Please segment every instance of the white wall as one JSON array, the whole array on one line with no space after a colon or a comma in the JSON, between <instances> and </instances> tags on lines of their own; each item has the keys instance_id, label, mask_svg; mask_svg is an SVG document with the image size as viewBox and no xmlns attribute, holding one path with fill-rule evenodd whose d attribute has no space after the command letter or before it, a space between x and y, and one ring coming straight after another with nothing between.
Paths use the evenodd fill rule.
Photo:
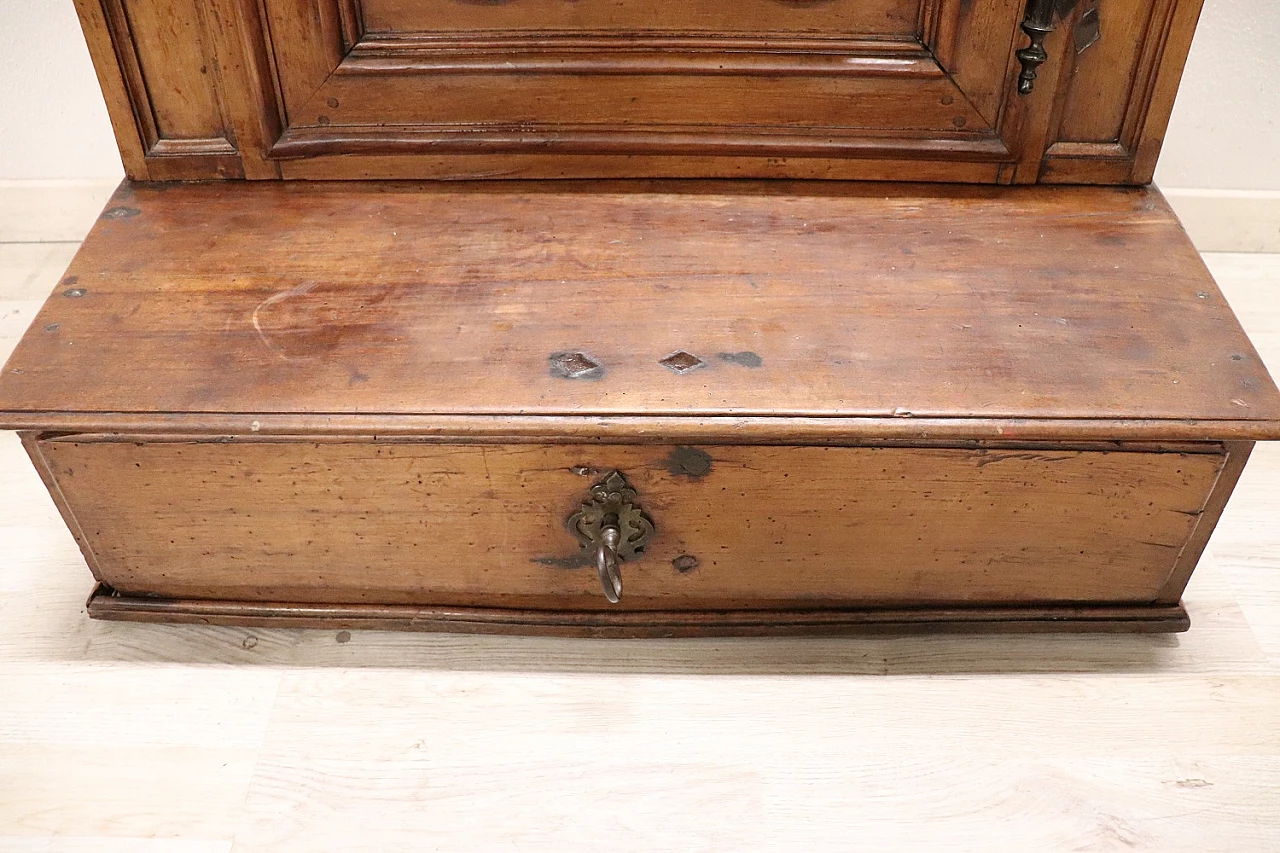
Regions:
<instances>
[{"instance_id":1,"label":"white wall","mask_svg":"<svg viewBox=\"0 0 1280 853\"><path fill-rule=\"evenodd\" d=\"M108 117L71 0L0 0L0 179L118 178L124 175Z\"/></svg>"},{"instance_id":2,"label":"white wall","mask_svg":"<svg viewBox=\"0 0 1280 853\"><path fill-rule=\"evenodd\" d=\"M1206 0L1174 109L1155 181L1164 188L1243 189L1280 190L1280 62L1275 53L1280 40L1280 3L1275 0Z\"/></svg>"},{"instance_id":3,"label":"white wall","mask_svg":"<svg viewBox=\"0 0 1280 853\"><path fill-rule=\"evenodd\" d=\"M1207 0L1169 130L1156 182L1165 187L1280 190L1280 63L1274 54L1280 35L1280 2L1276 0ZM122 174L108 120L70 0L0 0L0 179L113 178Z\"/></svg>"}]
</instances>

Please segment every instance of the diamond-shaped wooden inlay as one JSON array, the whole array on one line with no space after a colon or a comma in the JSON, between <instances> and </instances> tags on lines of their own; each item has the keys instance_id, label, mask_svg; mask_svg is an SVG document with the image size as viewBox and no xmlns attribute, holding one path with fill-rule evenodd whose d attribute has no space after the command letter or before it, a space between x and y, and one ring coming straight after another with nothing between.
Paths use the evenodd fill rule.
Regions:
<instances>
[{"instance_id":1,"label":"diamond-shaped wooden inlay","mask_svg":"<svg viewBox=\"0 0 1280 853\"><path fill-rule=\"evenodd\" d=\"M682 350L672 353L659 362L679 374L683 374L704 366L705 362L691 353Z\"/></svg>"}]
</instances>

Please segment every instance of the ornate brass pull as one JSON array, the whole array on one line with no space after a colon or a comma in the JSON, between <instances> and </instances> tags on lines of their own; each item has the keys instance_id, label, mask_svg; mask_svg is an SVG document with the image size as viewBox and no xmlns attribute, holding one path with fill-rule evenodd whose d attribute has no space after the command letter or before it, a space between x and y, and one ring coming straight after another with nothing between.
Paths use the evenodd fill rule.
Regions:
<instances>
[{"instance_id":1,"label":"ornate brass pull","mask_svg":"<svg viewBox=\"0 0 1280 853\"><path fill-rule=\"evenodd\" d=\"M639 556L656 531L653 523L637 503L637 494L619 471L612 471L590 488L590 499L567 519L568 530L587 548L593 549L595 563L603 592L608 602L619 603L622 593L621 562Z\"/></svg>"}]
</instances>

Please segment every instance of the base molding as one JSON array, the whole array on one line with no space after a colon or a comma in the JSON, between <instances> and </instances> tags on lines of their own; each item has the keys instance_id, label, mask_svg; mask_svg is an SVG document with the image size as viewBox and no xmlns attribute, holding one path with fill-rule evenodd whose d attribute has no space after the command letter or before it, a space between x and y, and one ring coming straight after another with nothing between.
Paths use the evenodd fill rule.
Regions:
<instances>
[{"instance_id":1,"label":"base molding","mask_svg":"<svg viewBox=\"0 0 1280 853\"><path fill-rule=\"evenodd\" d=\"M205 600L170 600L122 595L100 583L86 603L91 617L104 620L240 626L507 634L609 638L660 638L706 636L774 636L948 633L1094 632L1169 633L1188 631L1190 620L1182 604L1052 606L814 610L663 611L564 611L469 607L363 604L315 604Z\"/></svg>"},{"instance_id":2,"label":"base molding","mask_svg":"<svg viewBox=\"0 0 1280 853\"><path fill-rule=\"evenodd\" d=\"M1162 191L1198 250L1202 252L1268 253L1280 252L1280 191L1267 190L1192 189L1173 188Z\"/></svg>"}]
</instances>

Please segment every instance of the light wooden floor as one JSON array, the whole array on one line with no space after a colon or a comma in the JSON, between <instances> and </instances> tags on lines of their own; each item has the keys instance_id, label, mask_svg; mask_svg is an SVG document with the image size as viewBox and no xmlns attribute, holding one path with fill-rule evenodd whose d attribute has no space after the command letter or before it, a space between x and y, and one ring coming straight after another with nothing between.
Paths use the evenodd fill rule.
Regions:
<instances>
[{"instance_id":1,"label":"light wooden floor","mask_svg":"<svg viewBox=\"0 0 1280 853\"><path fill-rule=\"evenodd\" d=\"M1053 636L846 640L591 641L147 626L89 622L81 606L91 584L83 562L13 435L0 438L0 851L439 851L1048 850L1280 851L1280 446L1259 448L1187 594L1194 628L1182 636ZM1206 258L1273 370L1280 376L1280 255L1219 255ZM6 354L73 253L74 243L0 243L0 355ZM0 234L35 240L42 232L26 215L0 210Z\"/></svg>"}]
</instances>

